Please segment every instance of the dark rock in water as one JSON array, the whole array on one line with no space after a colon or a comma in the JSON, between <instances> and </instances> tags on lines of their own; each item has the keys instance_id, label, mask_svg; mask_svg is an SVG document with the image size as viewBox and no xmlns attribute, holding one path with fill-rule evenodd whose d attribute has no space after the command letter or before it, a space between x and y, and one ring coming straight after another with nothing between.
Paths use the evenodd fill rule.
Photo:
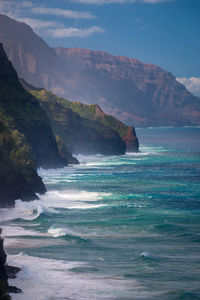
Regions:
<instances>
[{"instance_id":1,"label":"dark rock in water","mask_svg":"<svg viewBox=\"0 0 200 300\"><path fill-rule=\"evenodd\" d=\"M6 265L6 260L7 256L4 249L3 244L3 240L0 236L0 300L7 300L11 299L8 294L9 293L19 293L23 292L18 288L14 286L9 286L8 282L8 278L15 278L17 273L20 271L20 268ZM1 228L0 230L0 235L1 233Z\"/></svg>"},{"instance_id":2,"label":"dark rock in water","mask_svg":"<svg viewBox=\"0 0 200 300\"><path fill-rule=\"evenodd\" d=\"M17 267L5 265L6 274L8 278L12 279L16 278L16 274L21 271L21 269Z\"/></svg>"},{"instance_id":3,"label":"dark rock in water","mask_svg":"<svg viewBox=\"0 0 200 300\"><path fill-rule=\"evenodd\" d=\"M8 287L8 282L5 268L6 260L6 254L4 250L3 244L3 240L0 236L0 299L9 299L9 296L7 295ZM1 230L0 228L0 232L1 234Z\"/></svg>"},{"instance_id":4,"label":"dark rock in water","mask_svg":"<svg viewBox=\"0 0 200 300\"><path fill-rule=\"evenodd\" d=\"M9 286L8 288L8 292L11 293L16 293L14 294L18 293L22 293L22 290L14 286Z\"/></svg>"}]
</instances>

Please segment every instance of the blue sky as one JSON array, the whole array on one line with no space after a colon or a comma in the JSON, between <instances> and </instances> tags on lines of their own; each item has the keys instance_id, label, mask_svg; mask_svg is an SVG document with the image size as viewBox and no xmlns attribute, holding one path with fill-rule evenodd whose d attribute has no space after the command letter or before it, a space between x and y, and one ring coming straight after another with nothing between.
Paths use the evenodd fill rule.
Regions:
<instances>
[{"instance_id":1,"label":"blue sky","mask_svg":"<svg viewBox=\"0 0 200 300\"><path fill-rule=\"evenodd\" d=\"M122 55L138 59L138 60L155 64L171 72L184 83L194 89L196 94L200 93L200 0L50 0L4 1L0 0L0 9L1 13L5 13L14 18L25 22L31 25L36 32L51 46L78 47L100 50L108 52L115 55Z\"/></svg>"}]
</instances>

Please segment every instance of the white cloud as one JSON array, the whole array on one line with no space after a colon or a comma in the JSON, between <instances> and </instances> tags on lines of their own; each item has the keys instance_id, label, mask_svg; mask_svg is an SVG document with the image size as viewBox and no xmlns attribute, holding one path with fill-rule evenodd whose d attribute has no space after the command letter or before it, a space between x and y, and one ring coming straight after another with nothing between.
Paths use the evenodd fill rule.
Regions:
<instances>
[{"instance_id":1,"label":"white cloud","mask_svg":"<svg viewBox=\"0 0 200 300\"><path fill-rule=\"evenodd\" d=\"M56 8L52 8L40 6L32 1L0 1L0 13L2 13L21 22L23 22L29 25L38 33L42 35L50 36L55 38L76 37L87 37L91 36L96 33L101 33L105 30L97 26L92 26L88 28L77 28L71 27L65 28L65 26L62 22L53 21L51 16L50 20L43 20L41 16L35 18L31 16L43 15L52 16L61 16L65 18L78 19L92 19L96 18L94 15L87 11L83 11L71 10Z\"/></svg>"},{"instance_id":2,"label":"white cloud","mask_svg":"<svg viewBox=\"0 0 200 300\"><path fill-rule=\"evenodd\" d=\"M19 7L24 8L29 8L33 6L33 3L28 1L19 1L21 2L15 1L0 1L0 8L1 8L5 9L3 8L11 9L13 7L15 8L19 6Z\"/></svg>"},{"instance_id":3,"label":"white cloud","mask_svg":"<svg viewBox=\"0 0 200 300\"><path fill-rule=\"evenodd\" d=\"M57 22L53 21L46 21L38 19L28 18L23 18L17 17L18 21L23 22L31 26L32 28L37 29L48 28L58 26L62 25L61 24Z\"/></svg>"},{"instance_id":4,"label":"white cloud","mask_svg":"<svg viewBox=\"0 0 200 300\"><path fill-rule=\"evenodd\" d=\"M13 15L21 17L24 17L31 14L50 15L61 16L66 18L77 19L93 19L97 17L87 11L68 10L66 9L55 8L35 5L35 3L26 1L2 1L0 0L0 13L4 13L8 15Z\"/></svg>"},{"instance_id":5,"label":"white cloud","mask_svg":"<svg viewBox=\"0 0 200 300\"><path fill-rule=\"evenodd\" d=\"M176 78L177 80L178 81L184 85L185 85L188 90L192 93L197 96L200 96L200 78L196 77L192 77L188 78L185 77L181 78Z\"/></svg>"},{"instance_id":6,"label":"white cloud","mask_svg":"<svg viewBox=\"0 0 200 300\"><path fill-rule=\"evenodd\" d=\"M66 28L62 28L50 29L47 31L48 35L49 35L55 38L61 38L78 37L82 38L87 37L89 37L96 33L102 33L106 31L102 28L97 26L91 26L93 27L85 28L76 28L72 27Z\"/></svg>"},{"instance_id":7,"label":"white cloud","mask_svg":"<svg viewBox=\"0 0 200 300\"><path fill-rule=\"evenodd\" d=\"M70 10L63 9L57 8L38 7L32 7L34 8L31 8L32 13L40 14L51 15L61 16L66 18L81 19L92 19L96 17L90 13L90 12Z\"/></svg>"},{"instance_id":8,"label":"white cloud","mask_svg":"<svg viewBox=\"0 0 200 300\"><path fill-rule=\"evenodd\" d=\"M140 2L144 3L151 4L161 3L175 1L173 0L71 0L72 2L76 2L84 4L94 4L98 5L107 4L117 4L129 3Z\"/></svg>"}]
</instances>

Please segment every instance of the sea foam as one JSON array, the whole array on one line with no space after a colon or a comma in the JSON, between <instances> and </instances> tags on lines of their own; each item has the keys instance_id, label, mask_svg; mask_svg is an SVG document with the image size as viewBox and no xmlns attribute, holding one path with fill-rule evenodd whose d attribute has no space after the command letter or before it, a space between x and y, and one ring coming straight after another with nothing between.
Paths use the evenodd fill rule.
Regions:
<instances>
[{"instance_id":1,"label":"sea foam","mask_svg":"<svg viewBox=\"0 0 200 300\"><path fill-rule=\"evenodd\" d=\"M46 300L59 299L88 300L93 299L97 300L104 299L116 299L117 294L123 296L130 288L133 289L136 294L145 294L144 287L138 285L136 281L128 281L118 277L102 276L89 273L81 273L73 272L74 269L82 267L92 268L91 266L82 262L77 262L65 261L32 257L22 253L19 255L10 255L8 258L8 263L19 267L23 270L18 275L16 279L9 280L10 284L17 286L23 290L23 294L13 294L12 299L15 300Z\"/></svg>"}]
</instances>

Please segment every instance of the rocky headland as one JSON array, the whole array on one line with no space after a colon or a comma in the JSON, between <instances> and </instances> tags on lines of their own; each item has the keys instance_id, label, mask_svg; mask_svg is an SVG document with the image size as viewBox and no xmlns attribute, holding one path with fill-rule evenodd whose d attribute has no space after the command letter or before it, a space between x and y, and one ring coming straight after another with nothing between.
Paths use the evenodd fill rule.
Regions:
<instances>
[{"instance_id":1,"label":"rocky headland","mask_svg":"<svg viewBox=\"0 0 200 300\"><path fill-rule=\"evenodd\" d=\"M61 136L66 145L75 153L90 154L124 154L126 151L131 152L137 152L139 149L139 143L134 128L126 125L112 116L104 113L99 105L89 105L78 102L73 102L57 96L51 92L43 89L35 88L27 83L23 80L21 80L22 85L35 97L39 100L41 106L46 112L51 122L55 134Z\"/></svg>"}]
</instances>

